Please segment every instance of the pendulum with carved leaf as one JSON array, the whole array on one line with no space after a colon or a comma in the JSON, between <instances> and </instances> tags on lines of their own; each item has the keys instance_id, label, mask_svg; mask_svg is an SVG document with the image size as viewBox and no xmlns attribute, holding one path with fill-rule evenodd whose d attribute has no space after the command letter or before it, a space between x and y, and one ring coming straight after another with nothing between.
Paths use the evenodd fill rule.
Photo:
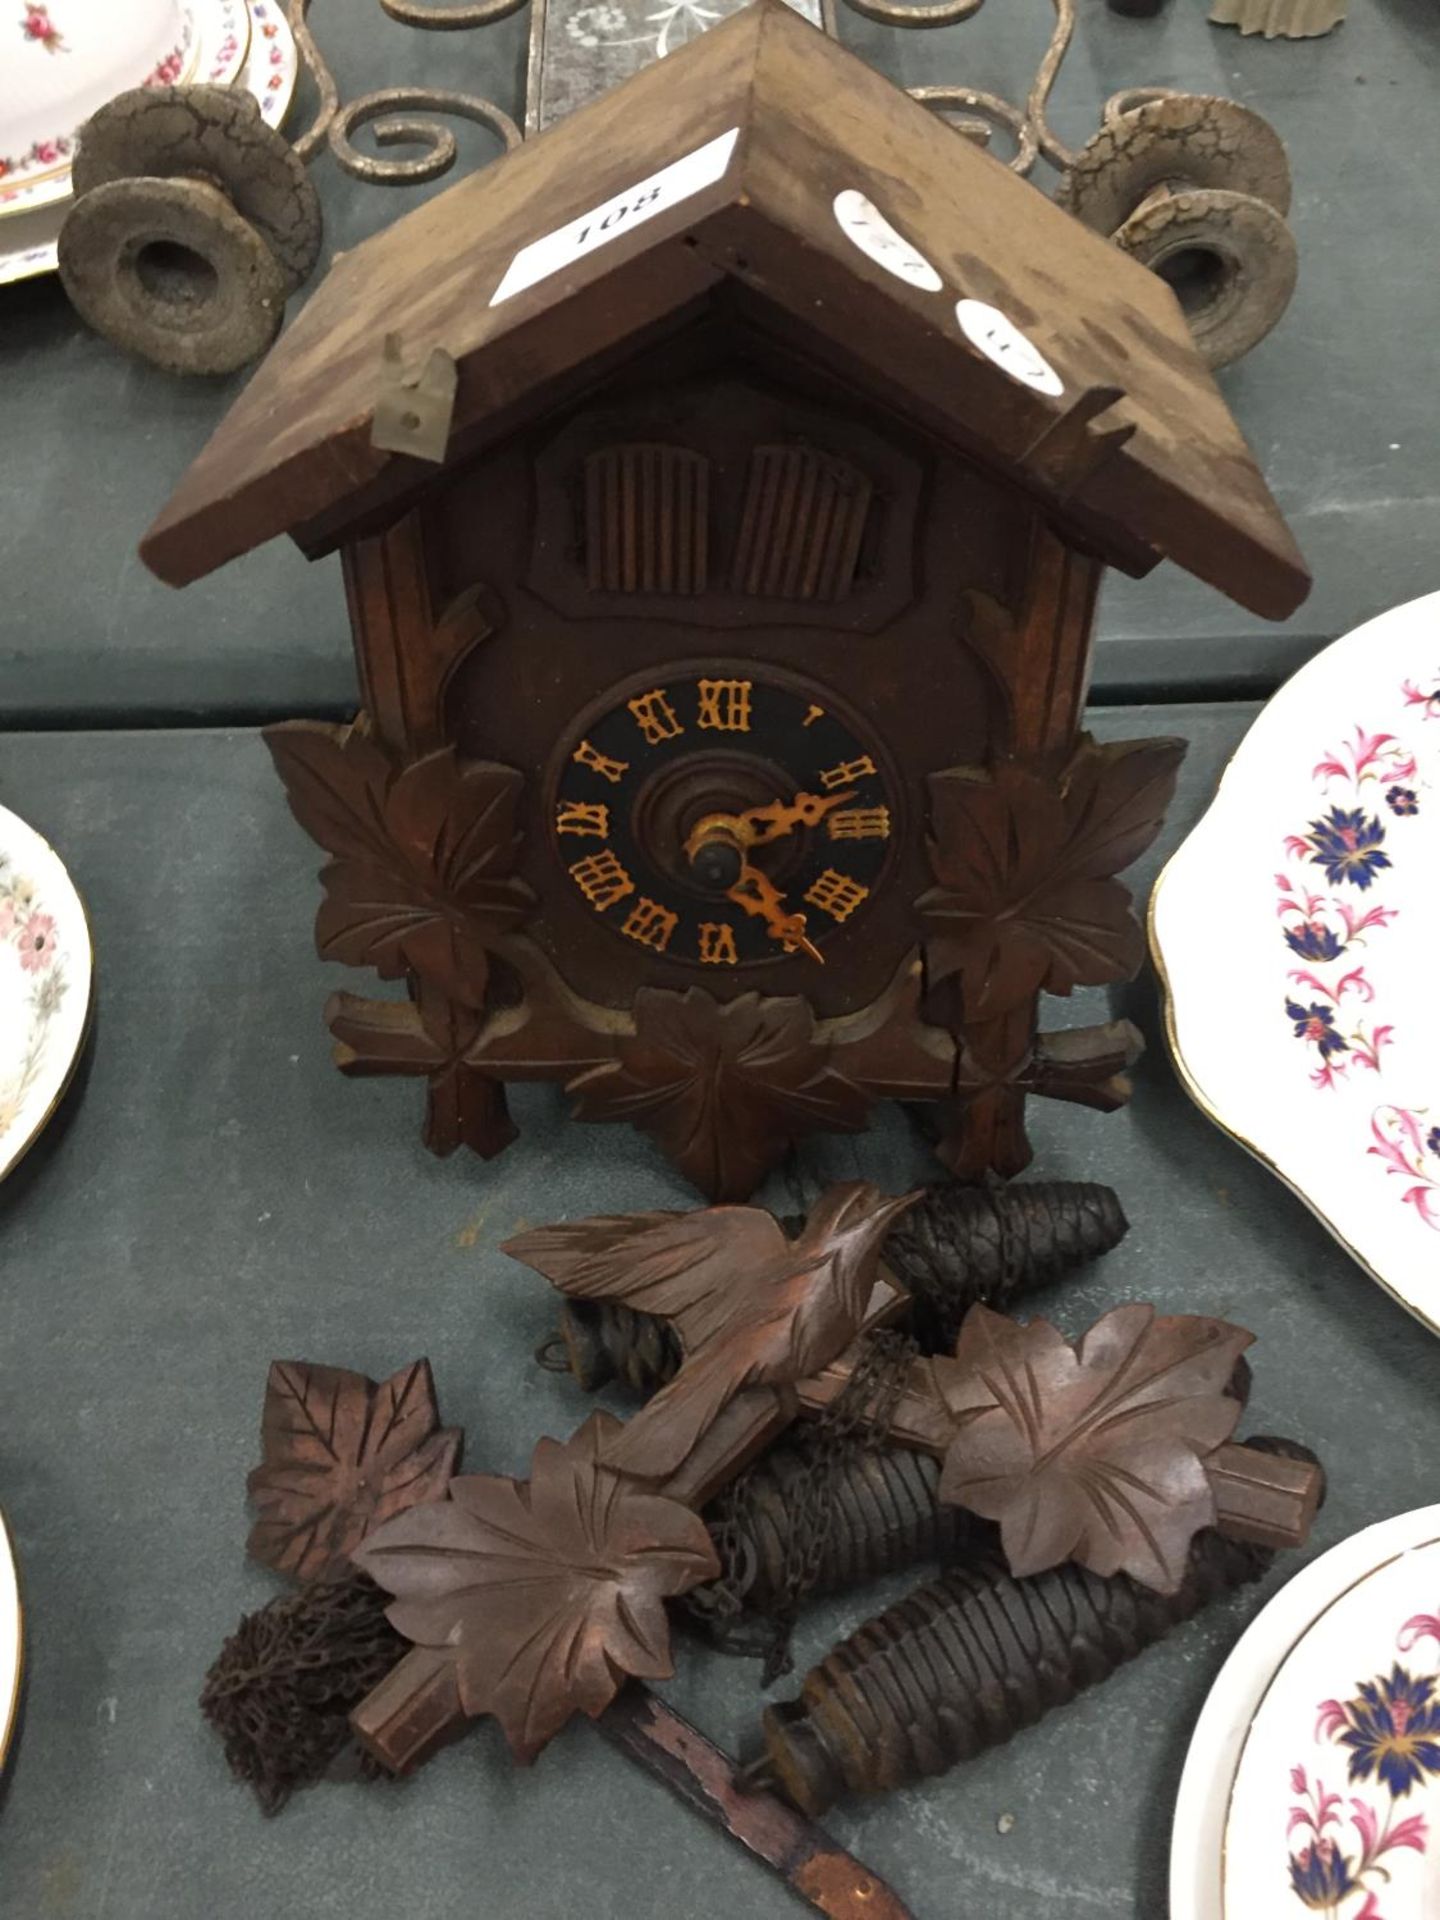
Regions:
<instances>
[{"instance_id":1,"label":"pendulum with carved leaf","mask_svg":"<svg viewBox=\"0 0 1440 1920\"><path fill-rule=\"evenodd\" d=\"M869 1182L833 1186L816 1203L793 1241L772 1215L754 1206L600 1218L528 1230L505 1244L504 1250L542 1272L573 1298L622 1300L628 1306L662 1314L675 1325L687 1364L650 1402L608 1454L609 1465L653 1479L676 1469L724 1407L745 1387L793 1382L835 1360L863 1326L878 1278L880 1248L893 1221L920 1197L914 1193L888 1200Z\"/></svg>"},{"instance_id":2,"label":"pendulum with carved leaf","mask_svg":"<svg viewBox=\"0 0 1440 1920\"><path fill-rule=\"evenodd\" d=\"M1042 1319L1023 1327L979 1304L970 1310L953 1354L916 1358L884 1425L889 1437L944 1459L941 1496L1002 1524L1018 1571L1036 1571L1074 1554L1104 1574L1124 1567L1163 1590L1178 1581L1188 1539L1205 1524L1244 1525L1264 1545L1292 1544L1306 1535L1316 1489L1300 1472L1289 1485L1273 1484L1228 1444L1243 1407L1234 1383L1250 1334L1225 1322L1200 1316L1167 1316L1137 1302L1105 1314L1074 1348ZM574 1299L604 1300L663 1315L677 1331L686 1363L617 1439L608 1464L653 1480L677 1469L682 1448L694 1445L734 1397L761 1385L788 1386L803 1410L824 1417L861 1365L857 1336L893 1310L876 1254L888 1206L874 1189L856 1185L824 1194L793 1242L772 1217L753 1207L594 1218L526 1231L506 1248ZM1107 1489L1123 1482L1132 1490L1118 1505Z\"/></svg>"},{"instance_id":3,"label":"pendulum with carved leaf","mask_svg":"<svg viewBox=\"0 0 1440 1920\"><path fill-rule=\"evenodd\" d=\"M881 1261L910 1296L902 1320L926 1353L952 1348L966 1313L978 1302L1002 1309L1023 1294L1057 1279L1117 1246L1129 1227L1114 1189L1097 1183L1036 1181L977 1186L950 1180L933 1186L890 1227L881 1248ZM636 1394L648 1395L673 1376L683 1357L678 1335L667 1321L609 1298L569 1298L562 1304L557 1339L540 1350L546 1365L552 1351L584 1389L592 1392L616 1377Z\"/></svg>"}]
</instances>

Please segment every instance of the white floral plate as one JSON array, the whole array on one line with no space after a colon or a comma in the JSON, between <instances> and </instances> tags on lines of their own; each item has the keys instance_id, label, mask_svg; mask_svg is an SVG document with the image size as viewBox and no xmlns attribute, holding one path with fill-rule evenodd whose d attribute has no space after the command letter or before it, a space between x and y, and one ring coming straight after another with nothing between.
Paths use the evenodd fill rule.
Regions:
<instances>
[{"instance_id":1,"label":"white floral plate","mask_svg":"<svg viewBox=\"0 0 1440 1920\"><path fill-rule=\"evenodd\" d=\"M152 86L193 81L200 50L193 0L127 0L119 7L111 0L17 0L0 25L0 216L18 205L35 205L64 189L55 180L69 170L74 129L108 99L135 85Z\"/></svg>"},{"instance_id":2,"label":"white floral plate","mask_svg":"<svg viewBox=\"0 0 1440 1920\"><path fill-rule=\"evenodd\" d=\"M144 83L148 86L185 83L226 85L237 79L247 60L251 26L245 0L188 0L183 10L183 40L170 58L159 65ZM71 132L51 139L25 159L29 164L9 162L0 177L0 220L20 218L26 212L70 196Z\"/></svg>"},{"instance_id":3,"label":"white floral plate","mask_svg":"<svg viewBox=\"0 0 1440 1920\"><path fill-rule=\"evenodd\" d=\"M293 97L299 72L298 51L280 0L228 0L203 0L200 56L193 79L219 85L231 78L255 96L266 124L279 129ZM17 207L0 220L0 285L56 271L58 235L70 204L69 174L65 168L61 194L34 208Z\"/></svg>"},{"instance_id":4,"label":"white floral plate","mask_svg":"<svg viewBox=\"0 0 1440 1920\"><path fill-rule=\"evenodd\" d=\"M23 1672L23 1623L16 1566L4 1515L0 1511L0 1771L4 1767L17 1722Z\"/></svg>"},{"instance_id":5,"label":"white floral plate","mask_svg":"<svg viewBox=\"0 0 1440 1920\"><path fill-rule=\"evenodd\" d=\"M70 1078L84 1042L94 973L91 938L84 907L59 857L46 841L16 816L0 806L0 1179L15 1165L52 1114Z\"/></svg>"},{"instance_id":6,"label":"white floral plate","mask_svg":"<svg viewBox=\"0 0 1440 1920\"><path fill-rule=\"evenodd\" d=\"M1440 1507L1429 1507L1380 1523L1344 1541L1302 1571L1266 1607L1238 1642L1210 1693L1190 1746L1177 1802L1171 1847L1170 1920L1298 1920L1318 1911L1331 1920L1431 1920L1440 1887Z\"/></svg>"},{"instance_id":7,"label":"white floral plate","mask_svg":"<svg viewBox=\"0 0 1440 1920\"><path fill-rule=\"evenodd\" d=\"M1166 866L1150 903L1151 944L1167 991L1167 1028L1181 1075L1199 1106L1285 1179L1378 1281L1433 1330L1440 1331L1440 1021L1436 1017L1440 939L1440 593L1387 612L1332 645L1299 671L1266 707L1239 748L1206 815Z\"/></svg>"}]
</instances>

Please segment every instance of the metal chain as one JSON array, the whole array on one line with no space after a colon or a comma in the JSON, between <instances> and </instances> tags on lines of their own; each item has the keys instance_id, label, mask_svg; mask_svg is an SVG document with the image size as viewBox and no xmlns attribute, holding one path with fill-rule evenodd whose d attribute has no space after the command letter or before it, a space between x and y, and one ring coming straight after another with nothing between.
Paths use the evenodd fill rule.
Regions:
<instances>
[{"instance_id":1,"label":"metal chain","mask_svg":"<svg viewBox=\"0 0 1440 1920\"><path fill-rule=\"evenodd\" d=\"M859 1360L842 1390L818 1418L811 1431L806 1468L793 1496L792 1525L786 1539L779 1603L773 1612L774 1641L767 1656L761 1684L768 1685L791 1669L790 1642L802 1603L817 1583L834 1526L836 1481L855 1454L885 1436L917 1344L907 1336L882 1332L871 1335L862 1343Z\"/></svg>"},{"instance_id":2,"label":"metal chain","mask_svg":"<svg viewBox=\"0 0 1440 1920\"><path fill-rule=\"evenodd\" d=\"M704 1621L717 1643L730 1652L763 1655L762 1685L767 1686L791 1669L790 1641L802 1605L817 1583L829 1546L837 1512L836 1485L857 1452L884 1444L917 1347L909 1336L883 1329L864 1338L854 1369L841 1391L810 1427L800 1448L805 1464L786 1501L789 1519L777 1596L759 1617L746 1609L752 1577L756 1514L753 1489L760 1462L731 1485L715 1505L709 1524L723 1571L719 1578L687 1599L689 1610Z\"/></svg>"}]
</instances>

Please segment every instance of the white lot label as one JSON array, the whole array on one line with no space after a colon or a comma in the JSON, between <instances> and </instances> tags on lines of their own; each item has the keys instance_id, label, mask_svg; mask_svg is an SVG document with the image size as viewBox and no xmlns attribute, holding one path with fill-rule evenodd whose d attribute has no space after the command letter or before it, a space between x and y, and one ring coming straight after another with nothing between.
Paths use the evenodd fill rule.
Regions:
<instances>
[{"instance_id":1,"label":"white lot label","mask_svg":"<svg viewBox=\"0 0 1440 1920\"><path fill-rule=\"evenodd\" d=\"M625 234L724 177L739 133L733 128L599 206L522 249L515 256L490 301L491 307L557 272L601 246Z\"/></svg>"},{"instance_id":2,"label":"white lot label","mask_svg":"<svg viewBox=\"0 0 1440 1920\"><path fill-rule=\"evenodd\" d=\"M929 261L903 237L865 195L853 188L838 193L833 203L835 216L843 232L875 263L910 285L925 291L938 292L944 287L941 276Z\"/></svg>"},{"instance_id":3,"label":"white lot label","mask_svg":"<svg viewBox=\"0 0 1440 1920\"><path fill-rule=\"evenodd\" d=\"M974 299L962 299L957 303L956 314L961 329L971 343L1011 377L1032 388L1053 397L1063 395L1064 383L1035 345L998 309Z\"/></svg>"}]
</instances>

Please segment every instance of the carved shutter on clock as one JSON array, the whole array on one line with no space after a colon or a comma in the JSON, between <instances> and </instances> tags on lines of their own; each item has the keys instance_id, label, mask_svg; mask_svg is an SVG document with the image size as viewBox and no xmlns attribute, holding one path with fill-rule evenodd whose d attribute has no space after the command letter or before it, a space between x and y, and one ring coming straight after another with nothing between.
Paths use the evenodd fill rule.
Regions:
<instances>
[{"instance_id":1,"label":"carved shutter on clock","mask_svg":"<svg viewBox=\"0 0 1440 1920\"><path fill-rule=\"evenodd\" d=\"M860 470L839 457L801 446L757 446L751 456L744 509L732 569L732 587L748 595L797 600L834 601L848 592L853 583L872 494L871 483Z\"/></svg>"},{"instance_id":2,"label":"carved shutter on clock","mask_svg":"<svg viewBox=\"0 0 1440 1920\"><path fill-rule=\"evenodd\" d=\"M637 443L603 449L588 456L585 463L585 554L588 585L594 591L610 593L697 595L705 591L707 583L709 461L693 451L669 445Z\"/></svg>"}]
</instances>

